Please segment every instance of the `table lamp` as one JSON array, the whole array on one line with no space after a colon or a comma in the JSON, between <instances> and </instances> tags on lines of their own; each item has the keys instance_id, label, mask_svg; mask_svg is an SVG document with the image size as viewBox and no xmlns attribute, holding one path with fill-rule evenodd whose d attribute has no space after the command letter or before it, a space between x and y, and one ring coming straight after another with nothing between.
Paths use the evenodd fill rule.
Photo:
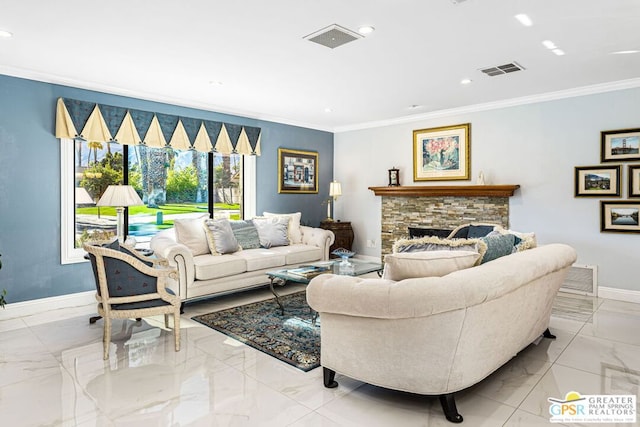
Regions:
<instances>
[{"instance_id":1,"label":"table lamp","mask_svg":"<svg viewBox=\"0 0 640 427\"><path fill-rule=\"evenodd\" d=\"M332 200L333 200L334 204L338 197L342 195L341 188L341 184L334 179L330 184L329 190L329 194L330 198L327 203L327 217L326 221L333 221L331 214L331 210Z\"/></svg>"},{"instance_id":2,"label":"table lamp","mask_svg":"<svg viewBox=\"0 0 640 427\"><path fill-rule=\"evenodd\" d=\"M97 206L108 206L116 208L117 216L117 234L119 243L123 244L126 238L124 230L124 208L129 206L142 205L144 204L133 187L129 185L109 185L97 204Z\"/></svg>"}]
</instances>

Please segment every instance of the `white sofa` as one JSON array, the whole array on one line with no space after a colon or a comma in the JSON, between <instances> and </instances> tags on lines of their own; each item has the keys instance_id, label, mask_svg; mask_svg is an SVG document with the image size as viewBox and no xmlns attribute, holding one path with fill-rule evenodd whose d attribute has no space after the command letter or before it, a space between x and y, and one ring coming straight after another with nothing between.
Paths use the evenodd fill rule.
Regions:
<instances>
[{"instance_id":1,"label":"white sofa","mask_svg":"<svg viewBox=\"0 0 640 427\"><path fill-rule=\"evenodd\" d=\"M177 268L179 279L177 283L171 283L170 288L180 297L183 302L251 288L269 283L265 273L270 270L328 259L330 246L334 243L334 235L332 231L300 225L301 243L275 247L240 250L231 254L217 255L210 253L194 255L189 246L177 242L175 228L164 230L156 234L149 243L156 256L167 260L169 265Z\"/></svg>"},{"instance_id":2,"label":"white sofa","mask_svg":"<svg viewBox=\"0 0 640 427\"><path fill-rule=\"evenodd\" d=\"M325 387L336 387L335 372L372 384L392 389L427 395L438 395L447 419L453 422L462 422L462 417L456 410L454 393L481 381L542 335L553 338L548 329L553 300L569 268L576 259L576 252L565 244L551 244L501 257L481 265L452 272L441 277L426 277L406 279L400 281L329 275L320 275L311 281L306 292L309 305L321 315L321 361L324 371Z\"/></svg>"}]
</instances>

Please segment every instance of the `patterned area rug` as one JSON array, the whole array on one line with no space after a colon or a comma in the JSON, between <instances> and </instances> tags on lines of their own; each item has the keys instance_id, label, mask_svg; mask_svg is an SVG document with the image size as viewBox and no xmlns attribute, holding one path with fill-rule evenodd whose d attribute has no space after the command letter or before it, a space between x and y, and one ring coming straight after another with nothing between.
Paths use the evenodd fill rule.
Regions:
<instances>
[{"instance_id":1,"label":"patterned area rug","mask_svg":"<svg viewBox=\"0 0 640 427\"><path fill-rule=\"evenodd\" d=\"M313 313L306 302L305 291L279 297L285 309L283 317L275 299L271 299L233 308L193 317L194 320L240 341L263 352L288 363L304 371L312 370L320 365L320 318L313 324Z\"/></svg>"}]
</instances>

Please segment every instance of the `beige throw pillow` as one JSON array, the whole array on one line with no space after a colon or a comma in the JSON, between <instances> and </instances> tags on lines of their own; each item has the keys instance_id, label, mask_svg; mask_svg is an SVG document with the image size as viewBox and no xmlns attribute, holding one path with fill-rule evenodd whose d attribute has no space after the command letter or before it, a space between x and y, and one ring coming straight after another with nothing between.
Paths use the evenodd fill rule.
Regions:
<instances>
[{"instance_id":1,"label":"beige throw pillow","mask_svg":"<svg viewBox=\"0 0 640 427\"><path fill-rule=\"evenodd\" d=\"M174 225L176 237L176 241L187 246L194 256L208 254L210 253L209 247L204 227L204 222L207 217L207 214L193 218L174 219Z\"/></svg>"},{"instance_id":2,"label":"beige throw pillow","mask_svg":"<svg viewBox=\"0 0 640 427\"><path fill-rule=\"evenodd\" d=\"M472 267L480 257L479 252L469 251L458 251L443 250L439 251L407 252L389 254L384 257L385 267L384 265L383 279L387 279L397 281L410 278L431 277L440 277L455 271Z\"/></svg>"},{"instance_id":3,"label":"beige throw pillow","mask_svg":"<svg viewBox=\"0 0 640 427\"><path fill-rule=\"evenodd\" d=\"M228 219L220 218L222 219L209 219L205 220L204 224L209 248L212 254L216 255L233 253L241 249L234 234Z\"/></svg>"},{"instance_id":4,"label":"beige throw pillow","mask_svg":"<svg viewBox=\"0 0 640 427\"><path fill-rule=\"evenodd\" d=\"M291 244L302 243L302 233L300 228L301 224L301 212L292 213L288 214L280 214L267 212L263 212L263 216L268 218L275 217L285 218L289 220L288 227L288 237Z\"/></svg>"}]
</instances>

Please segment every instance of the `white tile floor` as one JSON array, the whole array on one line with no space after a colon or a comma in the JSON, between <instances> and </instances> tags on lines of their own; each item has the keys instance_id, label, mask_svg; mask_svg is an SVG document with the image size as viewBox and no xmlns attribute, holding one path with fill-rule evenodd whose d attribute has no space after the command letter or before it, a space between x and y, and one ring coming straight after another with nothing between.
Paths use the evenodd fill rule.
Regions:
<instances>
[{"instance_id":1,"label":"white tile floor","mask_svg":"<svg viewBox=\"0 0 640 427\"><path fill-rule=\"evenodd\" d=\"M87 317L94 312L93 307L80 307L67 319L67 313L48 313L0 322L0 425L10 427L33 426L333 426L452 426L444 418L437 398L409 394L378 388L338 375L339 388L323 388L321 368L305 373L190 320L195 315L270 297L268 290L261 289L187 306L182 319L182 351L173 351L172 332L160 329L161 322L155 319L140 322L124 321L115 323L110 361L102 361L102 321L90 326ZM594 298L560 296L550 325L558 340L545 340L530 346L483 382L458 394L457 405L466 426L549 426L548 397L563 397L571 389L584 394L640 394L640 305ZM288 284L288 291L302 290Z\"/></svg>"}]
</instances>

